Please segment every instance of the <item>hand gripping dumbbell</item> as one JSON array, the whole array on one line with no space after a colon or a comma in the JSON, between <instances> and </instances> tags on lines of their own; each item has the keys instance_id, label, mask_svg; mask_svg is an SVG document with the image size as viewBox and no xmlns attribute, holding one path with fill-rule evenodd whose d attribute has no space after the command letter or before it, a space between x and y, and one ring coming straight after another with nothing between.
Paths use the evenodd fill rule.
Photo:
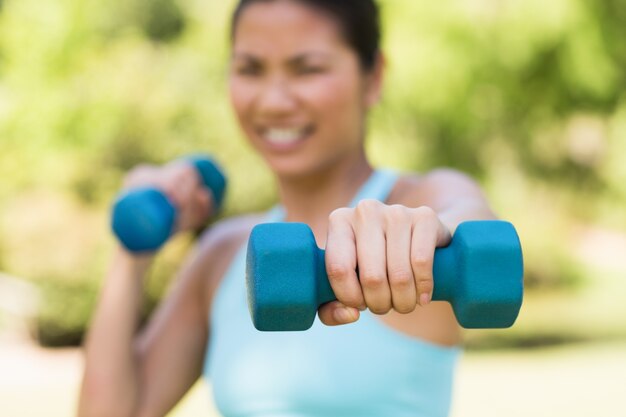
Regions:
<instances>
[{"instance_id":1,"label":"hand gripping dumbbell","mask_svg":"<svg viewBox=\"0 0 626 417\"><path fill-rule=\"evenodd\" d=\"M177 209L162 191L154 187L143 187L121 194L114 204L112 212L112 229L124 247L133 252L154 251L164 244L173 232L176 223ZM219 167L208 157L201 155L195 155L184 159L196 168L201 180L202 185L212 193L214 205L217 209L221 206L226 186L226 180Z\"/></svg>"},{"instance_id":2,"label":"hand gripping dumbbell","mask_svg":"<svg viewBox=\"0 0 626 417\"><path fill-rule=\"evenodd\" d=\"M522 304L523 290L523 263L520 242L514 227L506 221L467 221L458 226L449 246L435 249L433 272L434 280L433 301L449 301L460 325L466 328L501 328L510 327L516 319ZM317 247L312 230L304 223L269 223L255 226L250 235L247 252L246 278L249 309L255 328L265 331L282 331L305 330L311 327L319 305L336 299L329 282L324 261L325 252Z\"/></svg>"}]
</instances>

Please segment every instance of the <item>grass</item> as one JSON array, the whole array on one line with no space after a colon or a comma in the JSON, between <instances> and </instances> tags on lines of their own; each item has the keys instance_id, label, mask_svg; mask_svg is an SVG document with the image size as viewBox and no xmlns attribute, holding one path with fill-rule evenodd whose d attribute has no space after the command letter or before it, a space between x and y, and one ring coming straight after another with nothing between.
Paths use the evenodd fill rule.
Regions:
<instances>
[{"instance_id":1,"label":"grass","mask_svg":"<svg viewBox=\"0 0 626 417\"><path fill-rule=\"evenodd\" d=\"M602 344L587 344L519 351L480 353L469 354L461 363L456 383L455 400L452 417L530 416L541 417L566 416L570 417L607 416L623 415L624 408L622 398L626 388L626 342Z\"/></svg>"},{"instance_id":2,"label":"grass","mask_svg":"<svg viewBox=\"0 0 626 417\"><path fill-rule=\"evenodd\" d=\"M526 292L522 308L518 319L513 327L505 331L497 330L484 330L467 332L467 346L469 350L476 350L506 348L527 348L585 342L626 340L626 327L623 322L626 315L626 262L626 235L614 234L620 239L616 242L611 241L610 237L593 237L600 232L590 232L580 243L575 253L578 259L581 274L585 276L584 282L577 287L568 290L554 289L539 289Z\"/></svg>"}]
</instances>

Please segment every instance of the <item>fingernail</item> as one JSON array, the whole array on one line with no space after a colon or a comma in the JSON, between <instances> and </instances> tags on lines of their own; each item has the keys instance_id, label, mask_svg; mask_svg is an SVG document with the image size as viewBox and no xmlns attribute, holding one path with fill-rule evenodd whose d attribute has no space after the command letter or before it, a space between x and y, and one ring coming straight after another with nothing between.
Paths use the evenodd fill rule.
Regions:
<instances>
[{"instance_id":1,"label":"fingernail","mask_svg":"<svg viewBox=\"0 0 626 417\"><path fill-rule=\"evenodd\" d=\"M342 308L335 310L335 316L336 320L343 323L347 323L352 322L356 320L356 314L349 308Z\"/></svg>"},{"instance_id":2,"label":"fingernail","mask_svg":"<svg viewBox=\"0 0 626 417\"><path fill-rule=\"evenodd\" d=\"M420 305L423 307L429 304L430 300L430 296L428 293L424 293L420 295Z\"/></svg>"}]
</instances>

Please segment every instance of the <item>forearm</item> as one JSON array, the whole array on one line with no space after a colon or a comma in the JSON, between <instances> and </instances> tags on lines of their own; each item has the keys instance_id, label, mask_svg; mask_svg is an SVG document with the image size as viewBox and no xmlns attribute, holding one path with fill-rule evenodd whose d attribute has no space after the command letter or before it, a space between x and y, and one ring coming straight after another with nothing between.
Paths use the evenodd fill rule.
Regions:
<instances>
[{"instance_id":1,"label":"forearm","mask_svg":"<svg viewBox=\"0 0 626 417\"><path fill-rule=\"evenodd\" d=\"M486 201L480 198L469 198L465 199L462 199L439 210L438 210L438 215L441 221L450 231L453 234L459 224L465 221L472 220L491 220L497 218L488 205Z\"/></svg>"},{"instance_id":2,"label":"forearm","mask_svg":"<svg viewBox=\"0 0 626 417\"><path fill-rule=\"evenodd\" d=\"M79 416L102 416L113 415L117 416L132 415L139 400L138 373L138 359L135 354L134 343L139 323L143 296L143 278L151 262L150 258L135 259L120 250L116 254L106 278L98 306L90 327L85 344L85 368L79 408Z\"/></svg>"}]
</instances>

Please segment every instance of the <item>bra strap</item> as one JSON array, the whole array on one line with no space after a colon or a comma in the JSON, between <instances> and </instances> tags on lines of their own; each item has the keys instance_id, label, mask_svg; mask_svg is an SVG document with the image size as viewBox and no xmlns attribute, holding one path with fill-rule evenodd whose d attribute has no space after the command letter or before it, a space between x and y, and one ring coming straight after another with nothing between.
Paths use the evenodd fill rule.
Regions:
<instances>
[{"instance_id":1,"label":"bra strap","mask_svg":"<svg viewBox=\"0 0 626 417\"><path fill-rule=\"evenodd\" d=\"M375 170L366 182L361 187L351 202L349 207L355 207L361 200L368 199L374 199L382 202L386 201L394 186L398 178L399 174L395 171L387 169L381 169L379 170Z\"/></svg>"},{"instance_id":2,"label":"bra strap","mask_svg":"<svg viewBox=\"0 0 626 417\"><path fill-rule=\"evenodd\" d=\"M388 197L398 179L399 175L396 171L388 169L379 169L373 171L369 178L361 187L350 203L348 207L355 207L361 200L368 199L372 199L384 202ZM276 205L267 212L265 222L271 223L284 221L285 216L284 208L280 205Z\"/></svg>"}]
</instances>

